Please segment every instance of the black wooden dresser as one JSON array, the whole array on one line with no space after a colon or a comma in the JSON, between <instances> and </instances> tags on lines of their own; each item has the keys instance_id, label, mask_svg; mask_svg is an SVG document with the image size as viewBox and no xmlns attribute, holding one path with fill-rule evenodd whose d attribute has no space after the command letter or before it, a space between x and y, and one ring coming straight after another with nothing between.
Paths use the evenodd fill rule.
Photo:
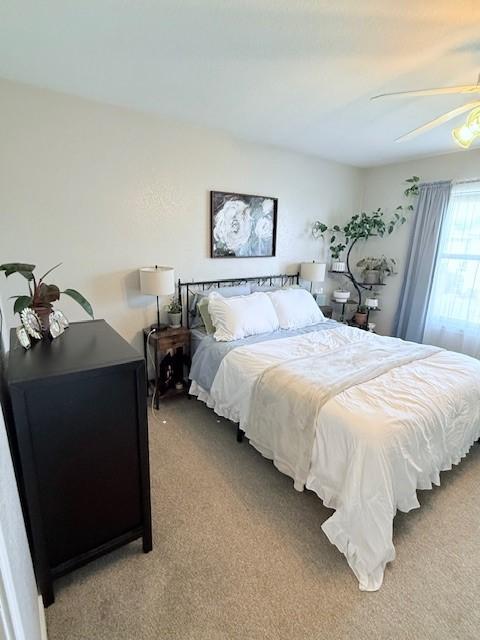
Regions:
<instances>
[{"instance_id":1,"label":"black wooden dresser","mask_svg":"<svg viewBox=\"0 0 480 640\"><path fill-rule=\"evenodd\" d=\"M38 587L46 606L54 601L53 584L54 579L132 540L143 537L143 551L148 552L152 547L148 440L144 359L102 319L71 324L64 334L51 342L41 341L25 352L12 330L7 377L13 417L11 428L16 467Z\"/></svg>"}]
</instances>

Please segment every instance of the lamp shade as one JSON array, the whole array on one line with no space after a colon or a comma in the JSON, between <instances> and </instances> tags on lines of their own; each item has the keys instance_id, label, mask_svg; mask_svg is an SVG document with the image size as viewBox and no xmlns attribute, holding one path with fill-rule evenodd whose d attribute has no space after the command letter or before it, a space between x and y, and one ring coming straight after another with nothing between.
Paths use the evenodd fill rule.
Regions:
<instances>
[{"instance_id":1,"label":"lamp shade","mask_svg":"<svg viewBox=\"0 0 480 640\"><path fill-rule=\"evenodd\" d=\"M326 268L326 264L313 262L309 262L307 263L302 263L300 270L300 277L304 280L312 282L323 282L325 279Z\"/></svg>"},{"instance_id":2,"label":"lamp shade","mask_svg":"<svg viewBox=\"0 0 480 640\"><path fill-rule=\"evenodd\" d=\"M157 296L171 295L175 292L174 271L173 267L160 266L156 267L146 267L140 269L140 286L142 294Z\"/></svg>"}]
</instances>

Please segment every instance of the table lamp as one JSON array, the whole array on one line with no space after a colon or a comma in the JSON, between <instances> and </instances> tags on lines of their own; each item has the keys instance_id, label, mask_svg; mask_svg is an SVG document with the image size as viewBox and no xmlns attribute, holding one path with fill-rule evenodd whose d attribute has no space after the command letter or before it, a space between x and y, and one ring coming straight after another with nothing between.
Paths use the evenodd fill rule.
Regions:
<instances>
[{"instance_id":1,"label":"table lamp","mask_svg":"<svg viewBox=\"0 0 480 640\"><path fill-rule=\"evenodd\" d=\"M312 286L314 282L323 282L325 279L326 268L326 264L322 263L318 263L314 262L302 263L301 265L300 272L300 276L302 280L310 281L310 291L312 294Z\"/></svg>"},{"instance_id":2,"label":"table lamp","mask_svg":"<svg viewBox=\"0 0 480 640\"><path fill-rule=\"evenodd\" d=\"M150 327L158 331L166 329L168 325L160 324L159 296L166 296L175 293L174 270L172 267L154 265L156 267L145 267L140 269L140 289L143 294L148 295L156 296L157 300L157 324Z\"/></svg>"}]
</instances>

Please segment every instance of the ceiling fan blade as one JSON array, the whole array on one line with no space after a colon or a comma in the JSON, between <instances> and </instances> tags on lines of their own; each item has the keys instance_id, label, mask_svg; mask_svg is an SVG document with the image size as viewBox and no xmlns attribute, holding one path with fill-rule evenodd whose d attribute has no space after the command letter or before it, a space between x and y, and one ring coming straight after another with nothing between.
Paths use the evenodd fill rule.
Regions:
<instances>
[{"instance_id":1,"label":"ceiling fan blade","mask_svg":"<svg viewBox=\"0 0 480 640\"><path fill-rule=\"evenodd\" d=\"M465 104L444 114L425 124L403 135L395 140L397 142L402 142L408 140L428 131L462 114L475 108L480 105L480 101L474 101Z\"/></svg>"},{"instance_id":2,"label":"ceiling fan blade","mask_svg":"<svg viewBox=\"0 0 480 640\"><path fill-rule=\"evenodd\" d=\"M381 94L371 97L370 100L374 100L382 98L412 97L419 96L426 96L446 94L470 94L480 93L480 84L470 85L426 89L407 91L397 92Z\"/></svg>"}]
</instances>

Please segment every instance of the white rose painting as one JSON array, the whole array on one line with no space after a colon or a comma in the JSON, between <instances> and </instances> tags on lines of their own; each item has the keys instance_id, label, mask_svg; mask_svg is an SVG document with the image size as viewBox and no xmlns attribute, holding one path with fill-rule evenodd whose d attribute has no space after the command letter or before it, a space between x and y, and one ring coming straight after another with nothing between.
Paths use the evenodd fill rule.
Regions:
<instances>
[{"instance_id":1,"label":"white rose painting","mask_svg":"<svg viewBox=\"0 0 480 640\"><path fill-rule=\"evenodd\" d=\"M220 257L269 257L275 255L277 204L277 198L211 191L211 217L212 223L211 256L215 258Z\"/></svg>"}]
</instances>

